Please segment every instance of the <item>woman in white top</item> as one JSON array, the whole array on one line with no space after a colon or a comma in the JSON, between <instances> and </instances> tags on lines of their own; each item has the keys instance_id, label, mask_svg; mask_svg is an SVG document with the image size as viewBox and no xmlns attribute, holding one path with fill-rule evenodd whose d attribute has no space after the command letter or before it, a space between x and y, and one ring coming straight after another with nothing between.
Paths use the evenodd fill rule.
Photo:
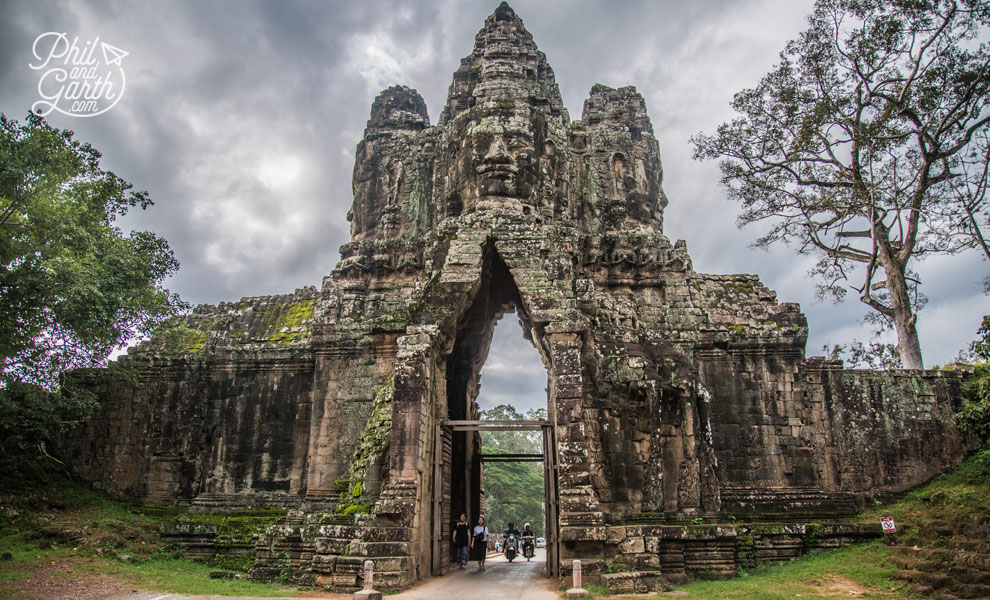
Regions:
<instances>
[{"instance_id":1,"label":"woman in white top","mask_svg":"<svg viewBox=\"0 0 990 600\"><path fill-rule=\"evenodd\" d=\"M479 517L478 524L474 527L470 545L470 551L471 559L479 561L479 571L485 571L485 560L487 552L487 543L489 531L485 525L485 521L484 517Z\"/></svg>"}]
</instances>

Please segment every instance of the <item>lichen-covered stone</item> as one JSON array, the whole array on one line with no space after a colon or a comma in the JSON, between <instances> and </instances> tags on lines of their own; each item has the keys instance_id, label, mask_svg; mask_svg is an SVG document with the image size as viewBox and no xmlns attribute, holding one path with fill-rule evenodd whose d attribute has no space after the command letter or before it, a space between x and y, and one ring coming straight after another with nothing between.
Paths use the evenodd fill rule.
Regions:
<instances>
[{"instance_id":1,"label":"lichen-covered stone","mask_svg":"<svg viewBox=\"0 0 990 600\"><path fill-rule=\"evenodd\" d=\"M837 363L804 359L807 323L797 304L783 303L753 275L714 275L695 272L684 241L671 242L662 231L665 197L659 149L643 98L633 87L593 86L580 119L571 121L545 57L512 9L503 3L488 19L455 74L437 125L431 125L424 100L409 87L390 87L376 99L355 159L350 241L321 288L198 308L166 335L142 344L110 370L132 369L134 380L86 374L105 407L67 447L76 472L96 485L138 500L185 502L211 510L263 505L291 508L285 523L255 541L257 576L296 574L298 582L349 588L361 585L363 557L379 560L387 587L404 587L448 566L450 526L461 511L473 519L482 511L480 443L476 435L444 434L443 421L476 418L480 376L497 319L514 310L547 369L559 532L550 540L563 573L575 556L597 566L619 554L635 577L610 577L617 589L653 587L656 568L673 577L702 572L725 575L758 559L787 557L815 545L806 531L742 532L709 524L728 514L754 519L817 520L850 512L858 498L905 490L958 463L966 447L955 427L959 378L951 373L843 371ZM853 540L854 534L837 531L814 539Z\"/></svg>"}]
</instances>

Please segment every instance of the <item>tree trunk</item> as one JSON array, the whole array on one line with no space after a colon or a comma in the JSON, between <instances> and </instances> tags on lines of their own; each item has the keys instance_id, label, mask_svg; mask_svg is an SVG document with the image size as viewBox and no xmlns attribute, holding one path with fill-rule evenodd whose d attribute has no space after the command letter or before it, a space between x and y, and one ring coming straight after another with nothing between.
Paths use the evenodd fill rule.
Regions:
<instances>
[{"instance_id":1,"label":"tree trunk","mask_svg":"<svg viewBox=\"0 0 990 600\"><path fill-rule=\"evenodd\" d=\"M884 268L887 278L886 287L890 295L891 307L893 312L892 319L898 340L897 347L904 369L924 369L920 344L916 327L917 316L913 312L905 277L905 268L894 261L889 261L896 264L884 264Z\"/></svg>"}]
</instances>

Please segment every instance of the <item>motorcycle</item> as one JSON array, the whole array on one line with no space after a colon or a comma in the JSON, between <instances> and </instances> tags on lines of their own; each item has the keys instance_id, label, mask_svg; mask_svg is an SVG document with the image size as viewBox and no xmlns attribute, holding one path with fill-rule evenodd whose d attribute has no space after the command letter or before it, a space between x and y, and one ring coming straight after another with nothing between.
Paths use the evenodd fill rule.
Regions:
<instances>
[{"instance_id":1,"label":"motorcycle","mask_svg":"<svg viewBox=\"0 0 990 600\"><path fill-rule=\"evenodd\" d=\"M535 542L533 536L522 536L522 552L524 557L529 561L534 557L535 551Z\"/></svg>"},{"instance_id":2,"label":"motorcycle","mask_svg":"<svg viewBox=\"0 0 990 600\"><path fill-rule=\"evenodd\" d=\"M511 563L516 556L517 550L517 540L515 534L511 534L505 538L505 555L508 561Z\"/></svg>"}]
</instances>

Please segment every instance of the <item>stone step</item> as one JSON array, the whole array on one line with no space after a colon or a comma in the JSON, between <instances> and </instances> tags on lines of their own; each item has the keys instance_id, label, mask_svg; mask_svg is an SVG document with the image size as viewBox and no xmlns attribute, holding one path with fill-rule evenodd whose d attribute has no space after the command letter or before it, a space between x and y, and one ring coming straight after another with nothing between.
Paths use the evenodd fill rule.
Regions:
<instances>
[{"instance_id":1,"label":"stone step","mask_svg":"<svg viewBox=\"0 0 990 600\"><path fill-rule=\"evenodd\" d=\"M606 574L601 575L601 583L612 593L618 594L639 593L655 592L661 581L662 574L658 571L634 571L630 572Z\"/></svg>"},{"instance_id":2,"label":"stone step","mask_svg":"<svg viewBox=\"0 0 990 600\"><path fill-rule=\"evenodd\" d=\"M939 589L947 586L952 582L952 578L947 575L940 573L930 573L922 571L912 570L899 570L895 572L895 577L909 582L928 586L933 589Z\"/></svg>"},{"instance_id":3,"label":"stone step","mask_svg":"<svg viewBox=\"0 0 990 600\"><path fill-rule=\"evenodd\" d=\"M948 568L948 573L957 580L964 583L971 584L990 585L990 571L963 566L953 566Z\"/></svg>"},{"instance_id":4,"label":"stone step","mask_svg":"<svg viewBox=\"0 0 990 600\"><path fill-rule=\"evenodd\" d=\"M935 591L954 595L959 598L970 599L980 599L990 598L990 583L986 582L990 573L966 571L957 571L951 574L947 572L929 572L910 569L903 569L895 572L895 577ZM961 575L972 582L960 580L957 575Z\"/></svg>"},{"instance_id":5,"label":"stone step","mask_svg":"<svg viewBox=\"0 0 990 600\"><path fill-rule=\"evenodd\" d=\"M949 589L950 593L955 594L958 598L969 599L980 599L985 600L990 597L990 585L956 583L954 583Z\"/></svg>"},{"instance_id":6,"label":"stone step","mask_svg":"<svg viewBox=\"0 0 990 600\"><path fill-rule=\"evenodd\" d=\"M950 550L907 546L895 546L890 549L897 555L907 557L914 557L920 560L929 560L944 563L961 565L978 569L990 571L990 554L954 551Z\"/></svg>"}]
</instances>

